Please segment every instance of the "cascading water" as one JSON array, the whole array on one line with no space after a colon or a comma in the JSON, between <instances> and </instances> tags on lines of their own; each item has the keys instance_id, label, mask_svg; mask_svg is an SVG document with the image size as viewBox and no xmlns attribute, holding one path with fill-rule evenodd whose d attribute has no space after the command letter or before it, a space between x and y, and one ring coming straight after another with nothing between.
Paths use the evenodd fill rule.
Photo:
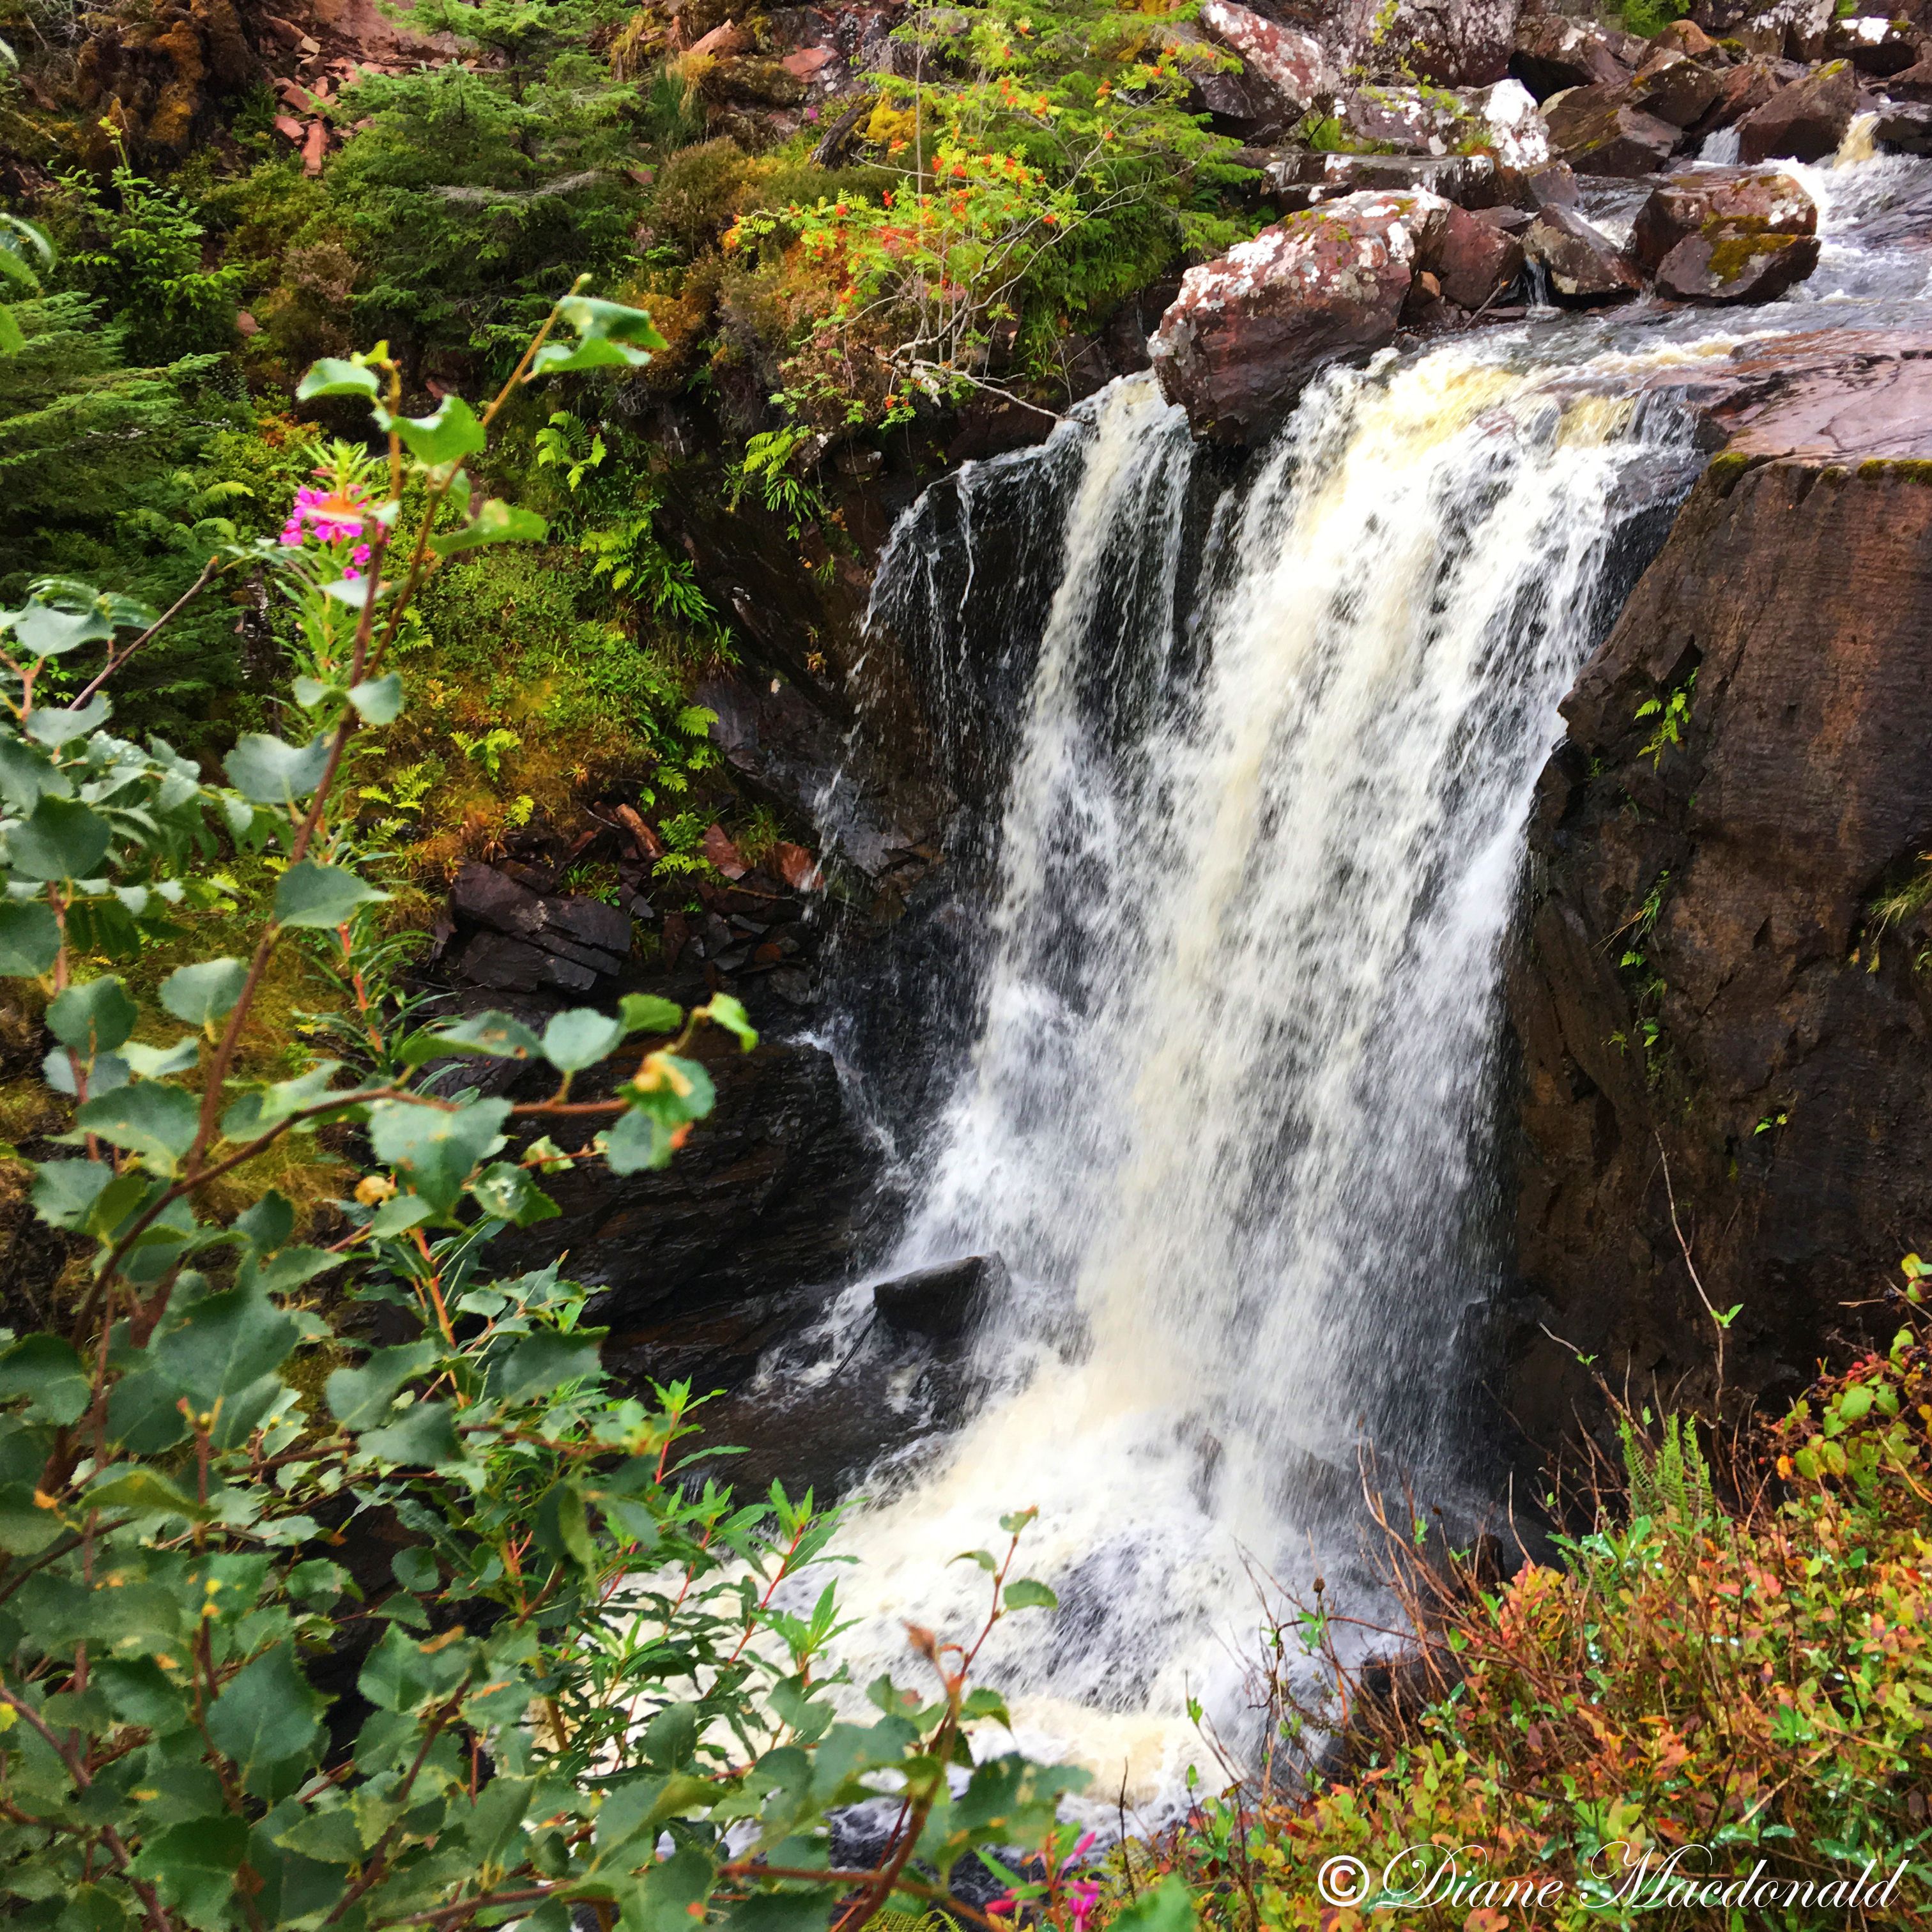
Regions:
<instances>
[{"instance_id":1,"label":"cascading water","mask_svg":"<svg viewBox=\"0 0 1932 1932\"><path fill-rule=\"evenodd\" d=\"M1660 374L1734 346L1694 316L1628 329L1572 322L1564 355L1534 326L1322 380L1246 483L1218 496L1180 416L1145 376L1115 383L1034 452L970 472L909 512L882 564L876 609L916 641L956 718L948 742L1005 800L988 837L991 908L976 947L969 1049L908 1163L917 1179L901 1239L874 1277L997 1250L1012 1286L977 1335L965 1424L878 1480L844 1541L862 1560L842 1588L854 1679L904 1664L904 1618L959 1630L983 1611L983 1576L954 1555L992 1540L1002 1512L1037 1503L1025 1567L1059 1591L1060 1615L1003 1623L982 1658L1030 1744L1090 1763L1103 1788L1157 1816L1202 1751L1188 1700L1239 1748L1260 1570L1305 1586L1318 1567L1363 1603L1373 1586L1350 1568L1364 1448L1439 1495L1468 1484L1466 1348L1501 1273L1485 1125L1493 1110L1498 978L1533 782L1561 729L1556 706L1628 586L1628 535L1660 522L1700 465ZM810 1382L862 1362L871 1304L862 1282L776 1373ZM941 526L953 574L932 567Z\"/></svg>"}]
</instances>

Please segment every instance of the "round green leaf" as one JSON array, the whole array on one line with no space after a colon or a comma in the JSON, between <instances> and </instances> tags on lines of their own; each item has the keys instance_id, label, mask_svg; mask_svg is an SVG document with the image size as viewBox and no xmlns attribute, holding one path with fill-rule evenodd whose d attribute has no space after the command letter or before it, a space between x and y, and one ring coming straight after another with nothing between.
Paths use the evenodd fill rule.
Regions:
<instances>
[{"instance_id":1,"label":"round green leaf","mask_svg":"<svg viewBox=\"0 0 1932 1932\"><path fill-rule=\"evenodd\" d=\"M284 926L330 929L346 923L361 906L385 900L388 896L368 885L351 870L305 860L290 868L278 884L274 904L274 917Z\"/></svg>"},{"instance_id":2,"label":"round green leaf","mask_svg":"<svg viewBox=\"0 0 1932 1932\"><path fill-rule=\"evenodd\" d=\"M46 1021L55 1037L86 1060L98 1052L111 1052L128 1040L139 1016L138 1009L118 977L100 977L68 988L49 1004Z\"/></svg>"},{"instance_id":3,"label":"round green leaf","mask_svg":"<svg viewBox=\"0 0 1932 1932\"><path fill-rule=\"evenodd\" d=\"M53 881L96 876L111 842L108 823L84 804L51 796L43 796L28 818L8 836L7 860L13 871L28 879Z\"/></svg>"},{"instance_id":4,"label":"round green leaf","mask_svg":"<svg viewBox=\"0 0 1932 1932\"><path fill-rule=\"evenodd\" d=\"M230 1012L238 999L246 981L248 968L239 959L224 957L179 968L162 982L159 995L164 1010L185 1024L204 1027Z\"/></svg>"}]
</instances>

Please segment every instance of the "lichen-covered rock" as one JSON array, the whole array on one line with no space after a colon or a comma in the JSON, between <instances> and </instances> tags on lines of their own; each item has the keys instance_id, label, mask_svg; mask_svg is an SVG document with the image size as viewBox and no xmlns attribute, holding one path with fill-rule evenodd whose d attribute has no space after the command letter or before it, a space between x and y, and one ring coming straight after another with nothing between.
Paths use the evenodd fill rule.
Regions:
<instances>
[{"instance_id":1,"label":"lichen-covered rock","mask_svg":"<svg viewBox=\"0 0 1932 1932\"><path fill-rule=\"evenodd\" d=\"M1593 86L1572 90L1546 106L1545 116L1553 148L1579 173L1628 178L1655 172L1666 164L1682 137L1680 129L1639 106L1627 87Z\"/></svg>"},{"instance_id":2,"label":"lichen-covered rock","mask_svg":"<svg viewBox=\"0 0 1932 1932\"><path fill-rule=\"evenodd\" d=\"M1732 168L1687 172L1670 177L1654 190L1635 218L1630 242L1631 252L1646 268L1654 272L1681 243L1699 235L1712 241L1752 234L1792 237L1815 236L1817 226L1816 205L1794 175L1776 168Z\"/></svg>"},{"instance_id":3,"label":"lichen-covered rock","mask_svg":"<svg viewBox=\"0 0 1932 1932\"><path fill-rule=\"evenodd\" d=\"M1592 306L1628 300L1641 292L1642 283L1636 271L1611 241L1568 207L1552 206L1541 209L1522 233L1522 243L1527 257L1544 269L1554 301L1565 307Z\"/></svg>"},{"instance_id":4,"label":"lichen-covered rock","mask_svg":"<svg viewBox=\"0 0 1932 1932\"><path fill-rule=\"evenodd\" d=\"M1847 62L1835 61L1784 88L1772 100L1739 123L1739 158L1746 164L1781 158L1813 162L1828 158L1838 147L1858 105L1858 88L1853 70Z\"/></svg>"},{"instance_id":5,"label":"lichen-covered rock","mask_svg":"<svg viewBox=\"0 0 1932 1932\"><path fill-rule=\"evenodd\" d=\"M1202 28L1242 59L1248 74L1263 80L1296 116L1332 96L1340 86L1337 76L1321 44L1309 34L1282 26L1228 0L1204 0L1198 18Z\"/></svg>"},{"instance_id":6,"label":"lichen-covered rock","mask_svg":"<svg viewBox=\"0 0 1932 1932\"><path fill-rule=\"evenodd\" d=\"M1400 193L1418 191L1434 194L1465 207L1486 206L1496 200L1501 190L1501 177L1495 158L1486 154L1431 155L1334 153L1300 149L1290 151L1267 163L1263 172L1279 206L1298 211L1358 192Z\"/></svg>"},{"instance_id":7,"label":"lichen-covered rock","mask_svg":"<svg viewBox=\"0 0 1932 1932\"><path fill-rule=\"evenodd\" d=\"M1190 269L1148 346L1164 394L1185 409L1197 430L1223 441L1251 443L1280 425L1309 381L1330 362L1365 356L1392 338L1419 254L1435 241L1450 205L1435 195L1360 193L1289 216L1214 260Z\"/></svg>"},{"instance_id":8,"label":"lichen-covered rock","mask_svg":"<svg viewBox=\"0 0 1932 1932\"><path fill-rule=\"evenodd\" d=\"M1578 86L1618 86L1630 79L1637 62L1648 52L1644 43L1632 36L1610 32L1596 26L1552 12L1526 16L1520 22L1508 65L1509 74L1522 82L1538 100Z\"/></svg>"},{"instance_id":9,"label":"lichen-covered rock","mask_svg":"<svg viewBox=\"0 0 1932 1932\"><path fill-rule=\"evenodd\" d=\"M1690 236L1676 246L1658 266L1655 278L1656 292L1670 299L1710 304L1760 303L1774 300L1814 271L1819 260L1820 245L1814 236L1723 230Z\"/></svg>"},{"instance_id":10,"label":"lichen-covered rock","mask_svg":"<svg viewBox=\"0 0 1932 1932\"><path fill-rule=\"evenodd\" d=\"M1487 86L1505 76L1516 43L1521 0L1343 0L1340 22L1348 65L1378 79L1405 75L1451 86Z\"/></svg>"}]
</instances>

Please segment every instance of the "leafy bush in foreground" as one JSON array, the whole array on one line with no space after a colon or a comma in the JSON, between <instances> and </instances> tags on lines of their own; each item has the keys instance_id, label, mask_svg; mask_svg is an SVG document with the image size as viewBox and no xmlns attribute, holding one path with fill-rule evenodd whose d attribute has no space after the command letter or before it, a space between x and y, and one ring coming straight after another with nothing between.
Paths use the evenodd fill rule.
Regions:
<instances>
[{"instance_id":1,"label":"leafy bush in foreground","mask_svg":"<svg viewBox=\"0 0 1932 1932\"><path fill-rule=\"evenodd\" d=\"M569 296L481 416L458 397L410 419L387 353L317 365L303 392L364 398L387 447L380 465L344 455L298 500L280 542L232 547L230 564L274 569L296 604L303 656L285 735L244 734L215 787L162 742L137 746L110 730L113 680L162 624L124 599L54 584L0 618L0 973L39 984L53 1042L44 1076L73 1110L59 1154L34 1166L34 1204L76 1252L71 1325L0 1344L0 1886L14 1922L74 1931L503 1924L564 1932L572 1906L639 1932L719 1919L748 1932L856 1928L892 1900L930 1900L956 1857L979 1846L1044 1849L1047 1875L1065 1864L1058 1802L1082 1778L1010 1754L973 1766L963 1727L1003 1714L997 1695L966 1685L972 1652L913 1633L935 1688L923 1698L879 1681L866 1722L834 1708L832 1592L800 1582L823 1558L831 1520L780 1490L748 1505L680 1476L691 1392L674 1385L642 1402L608 1386L580 1290L549 1270L496 1281L484 1266L490 1234L552 1215L542 1174L586 1159L625 1173L664 1165L713 1098L688 1042L703 1023L754 1037L728 998L688 1014L656 998L556 1014L539 1034L499 1013L426 1027L372 992L362 927L383 894L357 858L344 777L360 736L394 722L404 694L389 659L409 602L443 561L482 545L542 537L542 520L500 501L472 502L466 467L514 388L550 373L634 364L656 340L642 313ZM90 965L105 940L156 932L224 844L268 854L280 877L250 956L194 961L161 982L158 1014ZM238 1053L277 950L306 943L334 954L356 999L334 1050L284 1079L242 1078ZM344 1206L349 1232L323 1246L302 1239L290 1203L248 1177L284 1140L329 1127L365 1137L374 1162ZM875 1864L832 1868L827 1813L884 1790L901 1802ZM509 1061L554 1075L547 1098L482 1097L464 1071ZM991 1621L1051 1595L1011 1571L1012 1547L992 1570ZM573 1078L623 1051L638 1058L611 1099L574 1099ZM412 537L396 534L406 480L428 504ZM342 1315L374 1316L384 1345L352 1341ZM1163 1928L1188 1915L1173 1890L1144 1908ZM1052 1875L1020 1888L1057 1910Z\"/></svg>"}]
</instances>

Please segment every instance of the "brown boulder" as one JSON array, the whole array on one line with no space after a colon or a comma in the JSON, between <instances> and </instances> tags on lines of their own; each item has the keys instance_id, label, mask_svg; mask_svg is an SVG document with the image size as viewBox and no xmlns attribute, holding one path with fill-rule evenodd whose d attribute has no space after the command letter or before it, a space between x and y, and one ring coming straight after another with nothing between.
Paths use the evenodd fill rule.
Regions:
<instances>
[{"instance_id":1,"label":"brown boulder","mask_svg":"<svg viewBox=\"0 0 1932 1932\"><path fill-rule=\"evenodd\" d=\"M1932 58L1923 58L1905 70L1886 78L1885 93L1895 100L1932 103Z\"/></svg>"},{"instance_id":2,"label":"brown boulder","mask_svg":"<svg viewBox=\"0 0 1932 1932\"><path fill-rule=\"evenodd\" d=\"M1571 88L1594 86L1618 86L1629 79L1636 62L1621 57L1610 35L1597 26L1554 14L1536 14L1520 20L1508 70L1540 100Z\"/></svg>"},{"instance_id":3,"label":"brown boulder","mask_svg":"<svg viewBox=\"0 0 1932 1932\"><path fill-rule=\"evenodd\" d=\"M1680 139L1680 130L1675 125L1643 110L1632 98L1628 87L1592 86L1571 90L1545 110L1552 146L1576 172L1616 178L1634 178L1658 171L1668 160Z\"/></svg>"},{"instance_id":4,"label":"brown boulder","mask_svg":"<svg viewBox=\"0 0 1932 1932\"><path fill-rule=\"evenodd\" d=\"M1730 127L1774 99L1784 85L1768 62L1744 62L1724 70L1719 76L1719 88L1712 104L1693 130L1698 138Z\"/></svg>"},{"instance_id":5,"label":"brown boulder","mask_svg":"<svg viewBox=\"0 0 1932 1932\"><path fill-rule=\"evenodd\" d=\"M1772 100L1745 118L1739 125L1739 159L1747 164L1782 158L1812 162L1829 158L1840 144L1858 104L1858 88L1852 70L1847 62L1835 61L1783 88Z\"/></svg>"},{"instance_id":6,"label":"brown boulder","mask_svg":"<svg viewBox=\"0 0 1932 1932\"><path fill-rule=\"evenodd\" d=\"M1632 230L1630 251L1646 268L1654 272L1677 246L1695 235L1718 241L1730 236L1754 234L1809 237L1816 234L1816 205L1794 176L1780 170L1706 170L1675 176L1659 185L1639 212Z\"/></svg>"},{"instance_id":7,"label":"brown boulder","mask_svg":"<svg viewBox=\"0 0 1932 1932\"><path fill-rule=\"evenodd\" d=\"M1453 206L1449 210L1427 261L1444 297L1465 310L1478 310L1508 288L1521 272L1526 259L1522 242L1501 226ZM1485 214L1515 214L1515 211L1490 210Z\"/></svg>"},{"instance_id":8,"label":"brown boulder","mask_svg":"<svg viewBox=\"0 0 1932 1932\"><path fill-rule=\"evenodd\" d=\"M1732 232L1689 236L1671 250L1657 270L1656 291L1669 299L1712 304L1728 304L1772 301L1810 274L1817 266L1820 246L1815 237L1781 234Z\"/></svg>"},{"instance_id":9,"label":"brown boulder","mask_svg":"<svg viewBox=\"0 0 1932 1932\"><path fill-rule=\"evenodd\" d=\"M1696 58L1723 62L1726 57L1716 41L1699 26L1688 18L1671 22L1652 38L1650 45L1653 50L1674 51Z\"/></svg>"},{"instance_id":10,"label":"brown boulder","mask_svg":"<svg viewBox=\"0 0 1932 1932\"><path fill-rule=\"evenodd\" d=\"M1629 84L1629 97L1636 106L1678 129L1687 128L1701 120L1715 104L1722 90L1722 75L1682 53L1666 49L1648 60Z\"/></svg>"},{"instance_id":11,"label":"brown boulder","mask_svg":"<svg viewBox=\"0 0 1932 1932\"><path fill-rule=\"evenodd\" d=\"M1522 242L1527 257L1545 270L1552 297L1561 306L1580 307L1628 300L1642 292L1642 279L1610 241L1570 208L1552 206L1543 209L1522 232Z\"/></svg>"},{"instance_id":12,"label":"brown boulder","mask_svg":"<svg viewBox=\"0 0 1932 1932\"><path fill-rule=\"evenodd\" d=\"M1150 353L1164 394L1186 410L1196 430L1228 442L1253 442L1280 425L1312 378L1332 361L1363 357L1392 339L1418 256L1439 232L1449 205L1433 195L1360 193L1288 217L1214 260L1190 269L1149 343Z\"/></svg>"}]
</instances>

